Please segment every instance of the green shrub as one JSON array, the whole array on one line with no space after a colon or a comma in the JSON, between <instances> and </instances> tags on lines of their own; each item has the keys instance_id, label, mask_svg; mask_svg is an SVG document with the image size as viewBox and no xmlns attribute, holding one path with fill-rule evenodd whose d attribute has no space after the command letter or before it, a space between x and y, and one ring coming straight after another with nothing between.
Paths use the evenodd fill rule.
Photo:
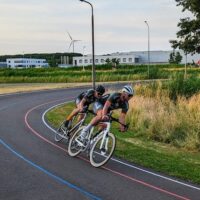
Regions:
<instances>
[{"instance_id":1,"label":"green shrub","mask_svg":"<svg viewBox=\"0 0 200 200\"><path fill-rule=\"evenodd\" d=\"M183 96L187 98L191 97L194 94L199 92L200 90L200 79L198 77L194 76L192 76L186 79L184 79L184 75L183 73L179 73L175 75L172 80L169 84L168 87L169 91L169 95L170 99L174 100L175 102L177 99L177 97L178 95Z\"/></svg>"}]
</instances>

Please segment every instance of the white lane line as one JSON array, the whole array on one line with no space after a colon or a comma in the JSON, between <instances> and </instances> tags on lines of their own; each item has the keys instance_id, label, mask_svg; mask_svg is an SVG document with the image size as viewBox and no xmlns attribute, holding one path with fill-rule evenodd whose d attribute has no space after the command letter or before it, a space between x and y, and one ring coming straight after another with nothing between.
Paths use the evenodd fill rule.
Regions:
<instances>
[{"instance_id":1,"label":"white lane line","mask_svg":"<svg viewBox=\"0 0 200 200\"><path fill-rule=\"evenodd\" d=\"M110 159L116 162L131 168L133 168L140 171L144 172L148 174L150 174L157 177L173 182L190 188L195 189L200 191L200 188L197 187L189 184L187 184L183 182L175 180L176 179L169 178L165 176L159 175L161 174L154 173L150 171L146 170L143 169L127 163L121 161L113 158ZM52 131L55 133L56 133L56 130L51 127L46 123L45 118L46 113L51 110L64 104L71 102L74 102L72 101L66 101L68 102L64 102L53 106L49 108L43 113L42 118L43 123Z\"/></svg>"},{"instance_id":2,"label":"white lane line","mask_svg":"<svg viewBox=\"0 0 200 200\"><path fill-rule=\"evenodd\" d=\"M58 104L51 107L44 112L42 116L42 120L45 125L52 131L55 133L56 133L56 130L54 129L50 126L49 126L45 120L45 117L46 113L55 108L67 103L73 102L73 100L71 101L69 101Z\"/></svg>"}]
</instances>

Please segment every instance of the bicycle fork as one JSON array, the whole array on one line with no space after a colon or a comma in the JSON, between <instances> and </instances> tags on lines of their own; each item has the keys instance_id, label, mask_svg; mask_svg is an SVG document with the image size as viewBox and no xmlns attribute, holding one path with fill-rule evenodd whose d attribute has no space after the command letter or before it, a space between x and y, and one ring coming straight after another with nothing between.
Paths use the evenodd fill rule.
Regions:
<instances>
[{"instance_id":1,"label":"bicycle fork","mask_svg":"<svg viewBox=\"0 0 200 200\"><path fill-rule=\"evenodd\" d=\"M107 126L106 127L105 132L104 130L103 136L100 147L101 153L101 155L105 155L106 153L107 150L108 152L108 145L109 139L108 135L110 130L111 124L110 123L106 123Z\"/></svg>"}]
</instances>

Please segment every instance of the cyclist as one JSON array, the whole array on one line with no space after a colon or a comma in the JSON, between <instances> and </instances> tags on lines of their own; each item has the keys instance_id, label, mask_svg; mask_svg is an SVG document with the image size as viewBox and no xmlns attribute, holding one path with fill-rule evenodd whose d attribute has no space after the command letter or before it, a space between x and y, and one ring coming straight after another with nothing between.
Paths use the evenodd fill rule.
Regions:
<instances>
[{"instance_id":1,"label":"cyclist","mask_svg":"<svg viewBox=\"0 0 200 200\"><path fill-rule=\"evenodd\" d=\"M105 121L109 119L108 115L111 110L119 109L121 108L122 109L121 114L119 120L120 123L124 124L125 124L125 117L127 112L129 108L128 101L132 98L134 94L134 90L133 89L130 85L125 85L127 86L124 86L121 93L117 93L109 94L105 95L94 103L93 110L96 114L96 115L91 121L83 130L81 133L80 138L80 140L84 140L84 139L89 132L92 127L96 125L101 121ZM122 125L120 124L120 130L121 132L125 132L126 130L126 128Z\"/></svg>"},{"instance_id":2,"label":"cyclist","mask_svg":"<svg viewBox=\"0 0 200 200\"><path fill-rule=\"evenodd\" d=\"M90 89L86 91L81 93L75 100L76 108L66 117L66 121L64 123L65 128L68 128L69 124L69 123L73 117L77 115L79 113L87 111L87 108L88 110L90 104L94 102L98 99L105 93L105 89L104 86L100 85L98 85L94 91L94 89ZM83 115L80 115L79 122L82 119Z\"/></svg>"},{"instance_id":3,"label":"cyclist","mask_svg":"<svg viewBox=\"0 0 200 200\"><path fill-rule=\"evenodd\" d=\"M104 105L108 98L109 98L110 94L105 94L107 95L103 95L102 97L95 101L94 105L93 106L93 111L95 115L96 113L96 115L90 122L83 130L81 133L81 139L84 139L89 131L90 131L91 128L96 125L101 121L102 117L102 113Z\"/></svg>"},{"instance_id":4,"label":"cyclist","mask_svg":"<svg viewBox=\"0 0 200 200\"><path fill-rule=\"evenodd\" d=\"M121 132L125 132L127 128L121 124L125 124L125 120L126 114L129 108L129 106L128 101L132 98L134 94L134 90L133 89L130 85L125 85L127 86L124 86L121 93L114 93L109 97L104 106L102 114L102 121L110 119L108 115L111 110L120 109L122 109L121 112L119 119L120 125L120 130Z\"/></svg>"}]
</instances>

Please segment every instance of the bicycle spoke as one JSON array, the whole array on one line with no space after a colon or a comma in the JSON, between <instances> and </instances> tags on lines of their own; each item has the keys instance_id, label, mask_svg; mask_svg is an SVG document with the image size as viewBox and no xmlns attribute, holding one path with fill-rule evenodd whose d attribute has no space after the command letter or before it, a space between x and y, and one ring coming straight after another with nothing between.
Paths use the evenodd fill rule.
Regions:
<instances>
[{"instance_id":1,"label":"bicycle spoke","mask_svg":"<svg viewBox=\"0 0 200 200\"><path fill-rule=\"evenodd\" d=\"M69 142L68 151L69 155L72 156L76 156L81 153L82 150L83 152L83 147L84 147L77 139L81 133L81 132L83 128L82 126L81 128L76 131L72 137Z\"/></svg>"},{"instance_id":2,"label":"bicycle spoke","mask_svg":"<svg viewBox=\"0 0 200 200\"><path fill-rule=\"evenodd\" d=\"M93 166L98 167L99 167L106 163L112 155L113 152L115 147L115 138L113 134L109 133L107 138L104 141L103 139L103 135L99 138L98 139L95 143L91 150L90 155L90 161Z\"/></svg>"},{"instance_id":3,"label":"bicycle spoke","mask_svg":"<svg viewBox=\"0 0 200 200\"><path fill-rule=\"evenodd\" d=\"M57 130L55 134L55 138L54 136L55 141L59 142L64 139L68 140L70 138L67 136L67 132L66 131L68 130L64 129L64 125L63 122Z\"/></svg>"}]
</instances>

